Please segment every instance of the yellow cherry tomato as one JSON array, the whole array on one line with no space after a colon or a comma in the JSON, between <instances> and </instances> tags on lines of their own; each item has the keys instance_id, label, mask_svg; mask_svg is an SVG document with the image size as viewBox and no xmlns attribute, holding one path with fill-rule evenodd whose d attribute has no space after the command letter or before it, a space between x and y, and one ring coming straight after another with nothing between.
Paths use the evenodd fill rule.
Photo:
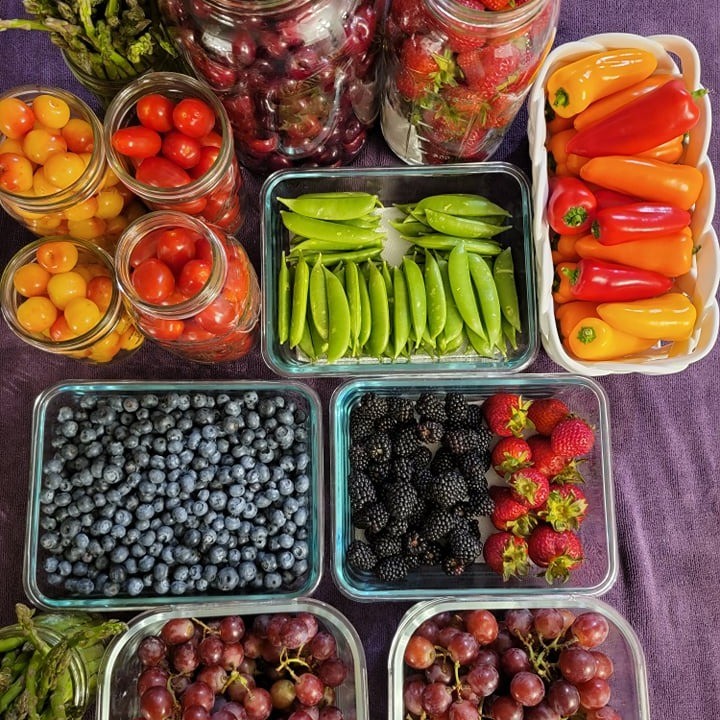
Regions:
<instances>
[{"instance_id":1,"label":"yellow cherry tomato","mask_svg":"<svg viewBox=\"0 0 720 720\"><path fill-rule=\"evenodd\" d=\"M68 219L68 231L71 236L78 239L90 240L94 240L102 236L106 230L106 224L103 219L96 217L92 217L88 219L75 221Z\"/></svg>"},{"instance_id":2,"label":"yellow cherry tomato","mask_svg":"<svg viewBox=\"0 0 720 720\"><path fill-rule=\"evenodd\" d=\"M101 186L102 189L105 189L116 186L119 182L119 178L117 176L109 166L105 172Z\"/></svg>"},{"instance_id":3,"label":"yellow cherry tomato","mask_svg":"<svg viewBox=\"0 0 720 720\"><path fill-rule=\"evenodd\" d=\"M19 268L13 275L13 285L15 290L21 295L27 298L46 294L46 290L50 277L50 273L44 268L37 263L27 263Z\"/></svg>"},{"instance_id":4,"label":"yellow cherry tomato","mask_svg":"<svg viewBox=\"0 0 720 720\"><path fill-rule=\"evenodd\" d=\"M59 129L63 128L68 122L70 118L70 107L63 99L47 94L40 94L33 100L32 109L37 120L48 128Z\"/></svg>"},{"instance_id":5,"label":"yellow cherry tomato","mask_svg":"<svg viewBox=\"0 0 720 720\"><path fill-rule=\"evenodd\" d=\"M59 188L64 189L70 186L80 178L86 168L82 158L78 154L66 152L52 154L44 164L44 172L48 180Z\"/></svg>"},{"instance_id":6,"label":"yellow cherry tomato","mask_svg":"<svg viewBox=\"0 0 720 720\"><path fill-rule=\"evenodd\" d=\"M87 285L85 296L97 305L101 312L105 313L109 308L113 295L114 285L111 277L98 275L90 280Z\"/></svg>"},{"instance_id":7,"label":"yellow cherry tomato","mask_svg":"<svg viewBox=\"0 0 720 720\"><path fill-rule=\"evenodd\" d=\"M124 331L121 335L120 348L124 350L132 350L140 346L144 340L144 336L134 327L130 327Z\"/></svg>"},{"instance_id":8,"label":"yellow cherry tomato","mask_svg":"<svg viewBox=\"0 0 720 720\"><path fill-rule=\"evenodd\" d=\"M61 342L69 340L77 336L71 331L63 314L60 314L50 328L49 333L50 338L55 342Z\"/></svg>"},{"instance_id":9,"label":"yellow cherry tomato","mask_svg":"<svg viewBox=\"0 0 720 720\"><path fill-rule=\"evenodd\" d=\"M53 324L57 318L58 314L58 310L49 298L44 296L38 296L29 298L19 305L16 312L17 319L22 328L31 333L42 333L48 330Z\"/></svg>"},{"instance_id":10,"label":"yellow cherry tomato","mask_svg":"<svg viewBox=\"0 0 720 720\"><path fill-rule=\"evenodd\" d=\"M41 166L35 170L33 177L33 191L35 196L42 197L52 195L58 192L60 189L50 182L45 175L43 167Z\"/></svg>"},{"instance_id":11,"label":"yellow cherry tomato","mask_svg":"<svg viewBox=\"0 0 720 720\"><path fill-rule=\"evenodd\" d=\"M99 308L89 299L83 297L72 299L67 305L64 310L65 318L70 329L78 335L87 332L97 325L102 316Z\"/></svg>"},{"instance_id":12,"label":"yellow cherry tomato","mask_svg":"<svg viewBox=\"0 0 720 720\"><path fill-rule=\"evenodd\" d=\"M114 218L122 212L124 205L124 200L122 195L116 189L102 190L97 196L97 206L95 214L98 218L107 219Z\"/></svg>"},{"instance_id":13,"label":"yellow cherry tomato","mask_svg":"<svg viewBox=\"0 0 720 720\"><path fill-rule=\"evenodd\" d=\"M35 121L33 111L28 105L18 98L9 97L0 101L0 133L11 139L18 139L31 130Z\"/></svg>"},{"instance_id":14,"label":"yellow cherry tomato","mask_svg":"<svg viewBox=\"0 0 720 720\"><path fill-rule=\"evenodd\" d=\"M47 291L50 299L58 309L64 310L70 301L79 297L81 298L86 296L87 288L88 284L81 274L75 271L62 272L51 276L47 284Z\"/></svg>"},{"instance_id":15,"label":"yellow cherry tomato","mask_svg":"<svg viewBox=\"0 0 720 720\"><path fill-rule=\"evenodd\" d=\"M24 155L21 139L13 139L6 137L0 143L0 154L5 153L11 153L15 154Z\"/></svg>"},{"instance_id":16,"label":"yellow cherry tomato","mask_svg":"<svg viewBox=\"0 0 720 720\"><path fill-rule=\"evenodd\" d=\"M120 350L121 340L120 334L114 331L92 345L88 358L96 362L107 362L113 359Z\"/></svg>"},{"instance_id":17,"label":"yellow cherry tomato","mask_svg":"<svg viewBox=\"0 0 720 720\"><path fill-rule=\"evenodd\" d=\"M0 154L0 188L8 192L16 194L24 193L31 190L33 185L33 168L31 163L25 156L12 153Z\"/></svg>"},{"instance_id":18,"label":"yellow cherry tomato","mask_svg":"<svg viewBox=\"0 0 720 720\"><path fill-rule=\"evenodd\" d=\"M97 197L93 196L82 202L78 203L64 211L65 218L70 221L76 221L87 220L95 216L98 206Z\"/></svg>"},{"instance_id":19,"label":"yellow cherry tomato","mask_svg":"<svg viewBox=\"0 0 720 720\"><path fill-rule=\"evenodd\" d=\"M32 223L32 230L41 235L63 235L67 234L67 229L63 221L60 213L52 213L44 215Z\"/></svg>"},{"instance_id":20,"label":"yellow cherry tomato","mask_svg":"<svg viewBox=\"0 0 720 720\"><path fill-rule=\"evenodd\" d=\"M36 252L36 259L40 265L52 274L69 271L73 269L77 263L78 259L78 251L76 246L72 242L64 240L46 242L39 246Z\"/></svg>"},{"instance_id":21,"label":"yellow cherry tomato","mask_svg":"<svg viewBox=\"0 0 720 720\"><path fill-rule=\"evenodd\" d=\"M61 134L42 128L32 130L25 135L22 142L23 150L28 159L37 164L44 165L49 157L57 153L63 153L67 151L67 143Z\"/></svg>"},{"instance_id":22,"label":"yellow cherry tomato","mask_svg":"<svg viewBox=\"0 0 720 720\"><path fill-rule=\"evenodd\" d=\"M115 237L119 236L129 224L124 215L118 215L117 217L111 218L106 221L106 233L108 236Z\"/></svg>"},{"instance_id":23,"label":"yellow cherry tomato","mask_svg":"<svg viewBox=\"0 0 720 720\"><path fill-rule=\"evenodd\" d=\"M71 118L62 129L61 133L66 142L69 151L77 153L92 152L94 145L94 138L92 126L85 120L81 118Z\"/></svg>"}]
</instances>

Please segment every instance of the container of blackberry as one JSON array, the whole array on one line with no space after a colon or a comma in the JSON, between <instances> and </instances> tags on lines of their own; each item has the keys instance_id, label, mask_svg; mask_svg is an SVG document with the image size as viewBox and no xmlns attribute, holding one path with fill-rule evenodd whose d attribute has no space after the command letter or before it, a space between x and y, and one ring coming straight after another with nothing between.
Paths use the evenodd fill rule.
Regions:
<instances>
[{"instance_id":1,"label":"container of blackberry","mask_svg":"<svg viewBox=\"0 0 720 720\"><path fill-rule=\"evenodd\" d=\"M510 377L471 375L431 378L418 374L399 377L355 379L337 388L331 400L330 413L333 542L331 569L341 593L357 601L411 600L449 596L541 594L551 596L600 595L608 591L617 579L618 559L607 396L598 384L584 377L565 374L524 374ZM526 575L505 580L484 564L482 544L496 530L489 519L494 505L487 488L505 483L491 467L489 455L496 440L483 421L480 406L485 399L500 392L516 393L527 399L556 396L594 428L596 443L581 465L588 510L578 532L585 556L581 565L571 570L566 581L549 584L540 568L532 565ZM440 407L443 422L428 422L434 404ZM451 497L459 484L461 488L457 497Z\"/></svg>"},{"instance_id":2,"label":"container of blackberry","mask_svg":"<svg viewBox=\"0 0 720 720\"><path fill-rule=\"evenodd\" d=\"M291 382L215 382L69 381L52 386L39 395L34 404L29 496L23 577L25 592L35 605L49 609L134 610L172 603L198 603L220 600L293 598L311 594L320 580L323 552L323 479L320 441L322 434L319 398L311 389Z\"/></svg>"}]
</instances>

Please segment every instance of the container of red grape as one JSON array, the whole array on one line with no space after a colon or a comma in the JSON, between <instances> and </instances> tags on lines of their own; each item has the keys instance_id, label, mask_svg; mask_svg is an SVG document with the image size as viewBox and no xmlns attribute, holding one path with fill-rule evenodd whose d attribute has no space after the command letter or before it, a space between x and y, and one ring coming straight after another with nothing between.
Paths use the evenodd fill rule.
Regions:
<instances>
[{"instance_id":1,"label":"container of red grape","mask_svg":"<svg viewBox=\"0 0 720 720\"><path fill-rule=\"evenodd\" d=\"M364 720L369 717L365 656L360 638L348 620L330 605L314 599L263 602L261 613L256 603L240 602L177 606L145 613L130 622L128 631L109 647L101 666L97 717L101 720L130 720L141 716L147 720L210 720L310 720Z\"/></svg>"},{"instance_id":2,"label":"container of red grape","mask_svg":"<svg viewBox=\"0 0 720 720\"><path fill-rule=\"evenodd\" d=\"M443 599L417 604L406 613L395 634L388 661L389 718L449 717L453 720L466 720L489 717L495 720L559 720L568 716L594 720L646 720L650 717L645 658L637 636L628 622L610 606L596 599L572 597L520 596L510 599L477 596L460 601Z\"/></svg>"}]
</instances>

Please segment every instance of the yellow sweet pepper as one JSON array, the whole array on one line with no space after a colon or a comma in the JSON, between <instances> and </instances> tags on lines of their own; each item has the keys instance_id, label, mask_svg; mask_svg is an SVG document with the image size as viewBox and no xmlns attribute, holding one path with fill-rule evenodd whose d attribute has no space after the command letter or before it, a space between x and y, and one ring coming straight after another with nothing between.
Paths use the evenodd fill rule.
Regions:
<instances>
[{"instance_id":1,"label":"yellow sweet pepper","mask_svg":"<svg viewBox=\"0 0 720 720\"><path fill-rule=\"evenodd\" d=\"M600 318L585 318L578 322L567 337L567 346L572 354L580 360L593 361L600 361L617 359L645 351L654 345L657 340L649 339L644 339L616 329Z\"/></svg>"}]
</instances>

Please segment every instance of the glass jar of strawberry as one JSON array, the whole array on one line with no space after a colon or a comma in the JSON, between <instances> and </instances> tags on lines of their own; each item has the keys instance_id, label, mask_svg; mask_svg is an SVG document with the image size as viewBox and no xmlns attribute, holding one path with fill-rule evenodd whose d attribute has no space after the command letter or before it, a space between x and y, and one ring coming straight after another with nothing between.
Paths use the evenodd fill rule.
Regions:
<instances>
[{"instance_id":1,"label":"glass jar of strawberry","mask_svg":"<svg viewBox=\"0 0 720 720\"><path fill-rule=\"evenodd\" d=\"M388 18L381 120L383 134L392 151L405 162L412 164L439 164L448 162L485 160L495 152L521 105L539 66L551 47L555 35L560 0L393 0Z\"/></svg>"},{"instance_id":2,"label":"glass jar of strawberry","mask_svg":"<svg viewBox=\"0 0 720 720\"><path fill-rule=\"evenodd\" d=\"M242 163L253 171L264 172L296 166L335 166L349 162L365 144L367 129L377 116L376 60L380 49L380 27L385 0L160 0L160 7L174 37L197 76L207 81L223 102L233 125L238 154Z\"/></svg>"},{"instance_id":3,"label":"glass jar of strawberry","mask_svg":"<svg viewBox=\"0 0 720 720\"><path fill-rule=\"evenodd\" d=\"M176 73L155 72L143 75L120 91L108 108L104 123L105 139L109 164L122 183L155 210L174 210L192 215L235 234L245 220L245 195L243 179L235 154L231 126L223 106L206 85L191 77Z\"/></svg>"},{"instance_id":4,"label":"glass jar of strawberry","mask_svg":"<svg viewBox=\"0 0 720 720\"><path fill-rule=\"evenodd\" d=\"M145 335L166 349L189 360L208 363L238 359L248 353L256 340L260 302L260 291L256 274L244 250L232 236L187 214L171 211L160 211L147 214L128 227L119 240L115 260L118 281L130 312Z\"/></svg>"}]
</instances>

